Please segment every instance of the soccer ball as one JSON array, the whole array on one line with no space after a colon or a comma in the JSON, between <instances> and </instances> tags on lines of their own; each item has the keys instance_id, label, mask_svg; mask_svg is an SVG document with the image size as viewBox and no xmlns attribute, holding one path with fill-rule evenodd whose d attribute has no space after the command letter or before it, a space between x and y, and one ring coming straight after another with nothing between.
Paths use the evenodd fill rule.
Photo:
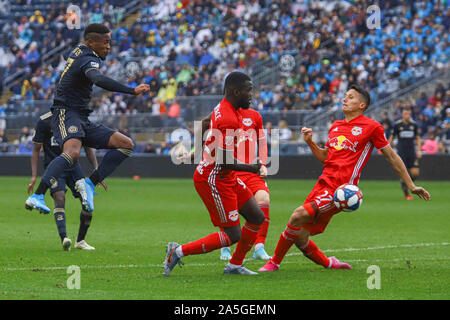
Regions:
<instances>
[{"instance_id":1,"label":"soccer ball","mask_svg":"<svg viewBox=\"0 0 450 320\"><path fill-rule=\"evenodd\" d=\"M348 212L357 210L361 206L362 202L362 198L363 196L361 191L358 186L350 184L344 184L337 188L334 195L334 203L336 207L343 210Z\"/></svg>"}]
</instances>

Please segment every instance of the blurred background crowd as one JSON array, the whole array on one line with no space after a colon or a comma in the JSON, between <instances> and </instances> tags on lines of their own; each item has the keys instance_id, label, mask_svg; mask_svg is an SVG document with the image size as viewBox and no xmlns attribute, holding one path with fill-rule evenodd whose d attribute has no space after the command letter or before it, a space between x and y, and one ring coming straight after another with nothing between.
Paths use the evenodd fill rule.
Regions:
<instances>
[{"instance_id":1,"label":"blurred background crowd","mask_svg":"<svg viewBox=\"0 0 450 320\"><path fill-rule=\"evenodd\" d=\"M139 152L167 154L173 144L164 129L180 126L191 130L192 124L186 121L185 97L221 96L224 77L231 71L241 69L255 76L268 65L283 66L293 62L283 57L287 55L294 58L294 64L285 68L276 81L254 81L253 107L261 112L269 131L273 128L281 129L283 141L300 141L295 127L282 120L273 123L265 114L295 110L308 111L312 114L330 110L339 110L345 92L349 84L356 83L370 91L373 102L380 101L411 85L435 71L448 69L450 52L448 33L450 25L450 9L446 1L419 1L399 0L374 2L381 8L381 24L379 29L367 29L367 4L363 1L256 0L220 1L202 0L149 0L145 1L103 0L64 1L48 0L0 0L4 4L0 10L0 84L3 98L0 107L0 140L2 152L29 153L32 128L28 126L15 133L13 141L7 141L7 115L21 115L23 106L39 100L51 100L60 72L64 69L65 58L73 46L78 43L84 26L94 22L103 22L112 29L112 49L103 68L104 73L133 87L145 82L151 85L151 93L138 97L112 93L97 88L92 104L93 115L137 115L145 113L159 118L163 141L143 141L138 148ZM446 141L450 140L450 84L444 81L431 90L421 92L419 96L397 99L393 109L388 111L378 120L383 122L388 133L401 108L408 107L413 110L413 118L419 125L423 139L434 139L441 145L437 152L448 153ZM81 13L80 30L67 28L67 21L73 18L71 11L66 9L72 4L77 5ZM134 136L133 128L127 127L127 121L122 121L117 128ZM133 5L138 7L131 17L125 18L128 8ZM47 59L57 47L64 48L54 59ZM20 71L22 76L14 78ZM10 79L7 87L4 82Z\"/></svg>"}]
</instances>

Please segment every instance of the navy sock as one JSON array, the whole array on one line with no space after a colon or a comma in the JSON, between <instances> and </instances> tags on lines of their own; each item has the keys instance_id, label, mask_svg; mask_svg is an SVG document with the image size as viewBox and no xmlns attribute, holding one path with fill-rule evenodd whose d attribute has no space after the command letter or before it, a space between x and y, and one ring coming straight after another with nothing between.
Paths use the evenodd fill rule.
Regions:
<instances>
[{"instance_id":1,"label":"navy sock","mask_svg":"<svg viewBox=\"0 0 450 320\"><path fill-rule=\"evenodd\" d=\"M85 178L84 174L82 170L79 162L78 162L73 165L72 178L75 180L73 181L77 181L81 179Z\"/></svg>"},{"instance_id":2,"label":"navy sock","mask_svg":"<svg viewBox=\"0 0 450 320\"><path fill-rule=\"evenodd\" d=\"M56 207L54 210L54 217L61 240L63 240L66 236L66 226L65 209Z\"/></svg>"},{"instance_id":3,"label":"navy sock","mask_svg":"<svg viewBox=\"0 0 450 320\"><path fill-rule=\"evenodd\" d=\"M35 194L45 194L45 193L48 189L47 183L46 185L42 180L42 178L35 192Z\"/></svg>"},{"instance_id":4,"label":"navy sock","mask_svg":"<svg viewBox=\"0 0 450 320\"><path fill-rule=\"evenodd\" d=\"M58 157L54 158L47 167L41 179L41 180L49 189L52 185L56 183L58 177L66 170L71 168L73 164L72 158L68 155L62 152ZM45 193L46 189L45 191L42 193Z\"/></svg>"},{"instance_id":5,"label":"navy sock","mask_svg":"<svg viewBox=\"0 0 450 320\"><path fill-rule=\"evenodd\" d=\"M114 149L108 151L105 155L102 161L97 170L94 171L90 177L90 179L93 183L95 185L102 181L112 173L124 160L130 156L132 150L128 149Z\"/></svg>"},{"instance_id":6,"label":"navy sock","mask_svg":"<svg viewBox=\"0 0 450 320\"><path fill-rule=\"evenodd\" d=\"M82 211L80 215L80 222L79 231L78 233L77 242L81 242L80 241L85 239L86 234L90 226L90 225L92 218L92 212L88 212Z\"/></svg>"}]
</instances>

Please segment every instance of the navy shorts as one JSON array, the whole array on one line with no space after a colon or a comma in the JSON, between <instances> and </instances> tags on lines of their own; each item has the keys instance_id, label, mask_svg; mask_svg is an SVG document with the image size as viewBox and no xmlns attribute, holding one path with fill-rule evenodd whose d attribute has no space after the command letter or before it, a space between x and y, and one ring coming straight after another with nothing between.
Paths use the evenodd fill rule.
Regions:
<instances>
[{"instance_id":1,"label":"navy shorts","mask_svg":"<svg viewBox=\"0 0 450 320\"><path fill-rule=\"evenodd\" d=\"M51 185L50 192L52 194L56 193L54 192L62 191L66 192L67 191L66 186L72 191L72 195L76 198L81 198L80 194L76 191L75 187L76 177L84 176L79 165L75 165L73 169L64 171L63 173L56 181L51 179L50 181L52 186ZM76 170L80 170L77 173Z\"/></svg>"},{"instance_id":2,"label":"navy shorts","mask_svg":"<svg viewBox=\"0 0 450 320\"><path fill-rule=\"evenodd\" d=\"M400 158L402 159L407 169L415 168L419 168L419 158L418 160L415 154L408 153L410 154L399 153Z\"/></svg>"},{"instance_id":3,"label":"navy shorts","mask_svg":"<svg viewBox=\"0 0 450 320\"><path fill-rule=\"evenodd\" d=\"M88 115L73 110L53 107L52 113L53 112L51 125L54 136L57 142L62 149L63 144L69 139L75 138L81 140L84 146L85 146L97 149L107 149L108 143L110 138L116 131L113 130L101 124L94 123L88 120Z\"/></svg>"}]
</instances>

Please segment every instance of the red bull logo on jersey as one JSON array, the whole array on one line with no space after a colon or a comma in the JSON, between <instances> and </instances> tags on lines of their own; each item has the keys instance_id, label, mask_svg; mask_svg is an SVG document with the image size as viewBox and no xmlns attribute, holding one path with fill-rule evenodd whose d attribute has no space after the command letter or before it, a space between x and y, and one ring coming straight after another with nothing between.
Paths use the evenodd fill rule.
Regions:
<instances>
[{"instance_id":1,"label":"red bull logo on jersey","mask_svg":"<svg viewBox=\"0 0 450 320\"><path fill-rule=\"evenodd\" d=\"M239 217L239 215L238 210L232 210L234 211L230 211L228 215L229 219L234 222L235 221L237 221Z\"/></svg>"},{"instance_id":2,"label":"red bull logo on jersey","mask_svg":"<svg viewBox=\"0 0 450 320\"><path fill-rule=\"evenodd\" d=\"M341 134L340 136L332 138L328 141L329 146L334 148L337 150L351 150L352 152L356 152L356 147L358 143L359 142L354 142L354 143Z\"/></svg>"},{"instance_id":3,"label":"red bull logo on jersey","mask_svg":"<svg viewBox=\"0 0 450 320\"><path fill-rule=\"evenodd\" d=\"M253 125L251 124L253 123L251 118L243 118L243 123L244 125L249 127L249 126Z\"/></svg>"},{"instance_id":4,"label":"red bull logo on jersey","mask_svg":"<svg viewBox=\"0 0 450 320\"><path fill-rule=\"evenodd\" d=\"M351 129L353 130L351 131L354 136L360 135L362 132L362 128L357 126L355 126Z\"/></svg>"}]
</instances>

